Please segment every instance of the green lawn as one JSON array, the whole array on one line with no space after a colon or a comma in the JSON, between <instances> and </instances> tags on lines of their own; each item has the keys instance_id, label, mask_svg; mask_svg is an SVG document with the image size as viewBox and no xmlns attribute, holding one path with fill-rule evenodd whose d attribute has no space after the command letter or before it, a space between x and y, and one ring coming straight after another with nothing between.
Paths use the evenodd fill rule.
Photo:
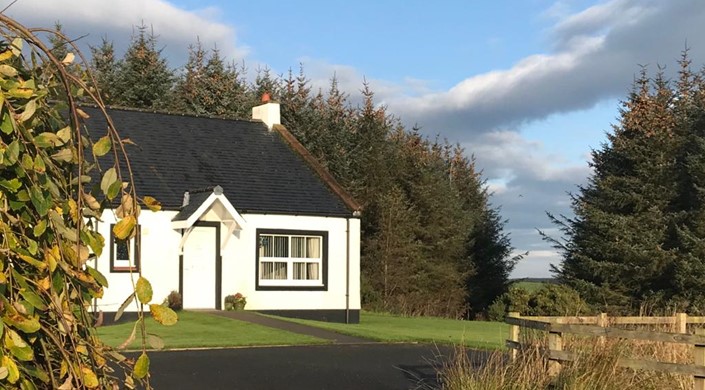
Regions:
<instances>
[{"instance_id":1,"label":"green lawn","mask_svg":"<svg viewBox=\"0 0 705 390\"><path fill-rule=\"evenodd\" d=\"M386 342L432 342L442 344L463 344L469 347L487 349L504 348L504 343L508 336L509 328L506 324L497 322L453 320L433 317L405 317L362 311L360 320L360 324L347 324L320 322L316 321L284 318L283 319L314 326L346 334Z\"/></svg>"},{"instance_id":2,"label":"green lawn","mask_svg":"<svg viewBox=\"0 0 705 390\"><path fill-rule=\"evenodd\" d=\"M302 335L226 318L198 312L180 311L179 320L174 326L163 326L148 318L146 322L147 332L155 334L162 338L166 349L181 348L212 347L225 347L259 345L321 344L328 341L308 336ZM101 327L97 329L99 337L108 345L117 346L121 344L130 336L134 322ZM140 347L139 328L138 337L128 348L135 349ZM147 313L147 317L151 316Z\"/></svg>"}]
</instances>

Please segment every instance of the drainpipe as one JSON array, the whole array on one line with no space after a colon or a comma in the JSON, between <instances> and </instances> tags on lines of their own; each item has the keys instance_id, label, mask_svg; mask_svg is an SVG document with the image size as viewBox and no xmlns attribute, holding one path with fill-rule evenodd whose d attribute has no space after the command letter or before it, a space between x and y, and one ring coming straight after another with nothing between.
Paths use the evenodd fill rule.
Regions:
<instances>
[{"instance_id":1,"label":"drainpipe","mask_svg":"<svg viewBox=\"0 0 705 390\"><path fill-rule=\"evenodd\" d=\"M348 324L350 323L350 268L350 218L346 218L346 294L345 323Z\"/></svg>"}]
</instances>

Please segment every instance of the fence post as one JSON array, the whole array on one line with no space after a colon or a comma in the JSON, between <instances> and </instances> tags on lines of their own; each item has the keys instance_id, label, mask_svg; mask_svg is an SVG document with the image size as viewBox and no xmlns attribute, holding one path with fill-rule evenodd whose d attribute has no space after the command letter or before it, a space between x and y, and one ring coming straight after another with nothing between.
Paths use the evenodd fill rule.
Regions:
<instances>
[{"instance_id":1,"label":"fence post","mask_svg":"<svg viewBox=\"0 0 705 390\"><path fill-rule=\"evenodd\" d=\"M549 359L551 351L562 351L563 347L562 332L557 332L549 331L548 347ZM553 360L549 360L548 367L548 374L551 376L557 376L561 369L561 362Z\"/></svg>"},{"instance_id":2,"label":"fence post","mask_svg":"<svg viewBox=\"0 0 705 390\"><path fill-rule=\"evenodd\" d=\"M705 366L705 345L696 344L694 347L694 365ZM696 376L694 376L694 390L705 390L705 378ZM705 329L701 328L697 328L695 331L695 335L705 335Z\"/></svg>"},{"instance_id":3,"label":"fence post","mask_svg":"<svg viewBox=\"0 0 705 390\"><path fill-rule=\"evenodd\" d=\"M600 313L597 317L597 326L605 328L609 325L608 324L607 313ZM604 346L606 342L606 337L601 335L598 339L598 343L600 346Z\"/></svg>"},{"instance_id":4,"label":"fence post","mask_svg":"<svg viewBox=\"0 0 705 390\"><path fill-rule=\"evenodd\" d=\"M510 329L509 338L510 340L519 343L519 325L510 325ZM512 361L516 360L518 352L516 348L512 348L510 352L510 357ZM507 317L520 318L520 312L509 312Z\"/></svg>"},{"instance_id":5,"label":"fence post","mask_svg":"<svg viewBox=\"0 0 705 390\"><path fill-rule=\"evenodd\" d=\"M683 334L687 333L687 314L685 313L676 313L675 320L676 332L679 333Z\"/></svg>"}]
</instances>

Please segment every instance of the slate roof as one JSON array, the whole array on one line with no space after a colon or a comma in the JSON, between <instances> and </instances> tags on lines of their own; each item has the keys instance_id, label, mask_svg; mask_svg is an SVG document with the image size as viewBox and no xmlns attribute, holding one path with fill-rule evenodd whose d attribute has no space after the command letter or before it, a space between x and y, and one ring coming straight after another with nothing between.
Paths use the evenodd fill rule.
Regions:
<instances>
[{"instance_id":1,"label":"slate roof","mask_svg":"<svg viewBox=\"0 0 705 390\"><path fill-rule=\"evenodd\" d=\"M135 184L139 194L153 196L161 202L164 209L177 210L181 207L185 191L222 185L226 197L240 213L261 213L322 216L351 216L354 212L331 189L301 156L291 148L277 131L270 131L262 122L221 119L117 109L110 109L109 113L122 139L128 138L138 145L126 145L134 173ZM83 106L82 110L91 116L85 121L92 137L104 135L107 124L98 109Z\"/></svg>"}]
</instances>

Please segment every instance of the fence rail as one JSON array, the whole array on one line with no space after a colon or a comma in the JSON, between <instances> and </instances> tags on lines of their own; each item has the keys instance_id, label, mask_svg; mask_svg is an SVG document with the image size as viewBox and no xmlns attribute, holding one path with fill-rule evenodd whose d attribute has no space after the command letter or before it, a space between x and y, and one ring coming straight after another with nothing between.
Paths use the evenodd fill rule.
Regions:
<instances>
[{"instance_id":1,"label":"fence rail","mask_svg":"<svg viewBox=\"0 0 705 390\"><path fill-rule=\"evenodd\" d=\"M683 364L640 359L621 358L616 361L618 366L627 368L675 373L694 376L694 390L705 390L705 332L701 329L697 329L695 334L688 334L687 324L705 324L705 317L689 316L683 312L670 317L608 317L604 312L597 316L567 317L523 317L518 313L510 313L505 322L510 325L510 336L505 345L511 349L511 358L515 359L519 350L526 347L519 339L521 327L548 332L548 347L544 351L549 360L548 369L550 375L557 375L560 371L562 362L576 361L577 354L563 349L563 334L571 334L597 337L601 344L608 338L616 338L647 341L688 344L694 346L694 364ZM677 332L662 332L614 328L608 325L626 325L624 324L645 325L674 325Z\"/></svg>"}]
</instances>

